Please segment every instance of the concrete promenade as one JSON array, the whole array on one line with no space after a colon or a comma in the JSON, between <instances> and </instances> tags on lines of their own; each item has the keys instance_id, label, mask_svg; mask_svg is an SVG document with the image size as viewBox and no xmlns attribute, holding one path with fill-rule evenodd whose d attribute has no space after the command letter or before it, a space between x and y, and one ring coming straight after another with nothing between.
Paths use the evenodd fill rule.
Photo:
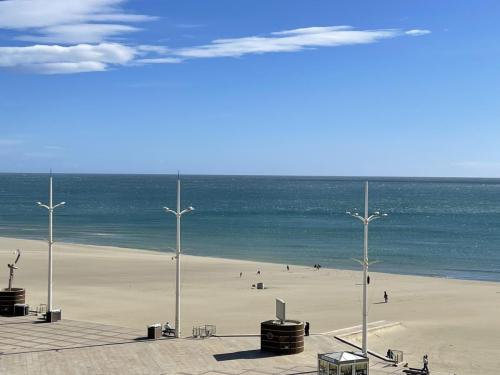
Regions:
<instances>
[{"instance_id":1,"label":"concrete promenade","mask_svg":"<svg viewBox=\"0 0 500 375\"><path fill-rule=\"evenodd\" d=\"M316 372L316 357L318 352L350 350L350 347L336 340L330 335L315 335L307 337L305 342L306 350L301 354L286 356L277 356L259 351L260 338L256 336L214 337L203 339L186 338L178 339L167 338L154 341L145 340L146 327L143 332L130 329L94 323L66 320L51 324L38 321L35 317L24 317L0 318L0 375L25 375L29 374L46 375L88 374L97 375L132 374L150 375L169 374L192 374L197 375L222 374L226 375L251 374L312 374ZM393 367L375 357L371 357L370 375L402 374L401 368Z\"/></svg>"}]
</instances>

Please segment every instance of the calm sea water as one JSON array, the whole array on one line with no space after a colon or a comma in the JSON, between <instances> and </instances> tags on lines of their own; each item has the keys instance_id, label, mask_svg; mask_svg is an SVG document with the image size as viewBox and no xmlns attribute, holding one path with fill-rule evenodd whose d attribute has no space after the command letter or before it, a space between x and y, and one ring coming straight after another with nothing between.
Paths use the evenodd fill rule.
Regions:
<instances>
[{"instance_id":1,"label":"calm sea water","mask_svg":"<svg viewBox=\"0 0 500 375\"><path fill-rule=\"evenodd\" d=\"M363 242L362 223L346 215L345 210L363 207L363 178L219 176L183 176L182 206L195 205L196 211L183 217L183 250L187 254L309 265L319 263L325 267L358 269L359 265L350 259L361 257ZM370 268L374 271L500 281L500 179L408 179L370 178L370 209L386 211L390 216L370 224L370 259L382 261ZM59 174L54 176L54 202L67 201L66 207L56 209L54 223L56 241L162 250L173 250L175 244L175 217L162 211L163 206L176 207L176 177L160 175L93 175ZM0 236L34 239L46 239L47 211L36 206L35 201L47 201L47 176L36 174L0 174Z\"/></svg>"}]
</instances>

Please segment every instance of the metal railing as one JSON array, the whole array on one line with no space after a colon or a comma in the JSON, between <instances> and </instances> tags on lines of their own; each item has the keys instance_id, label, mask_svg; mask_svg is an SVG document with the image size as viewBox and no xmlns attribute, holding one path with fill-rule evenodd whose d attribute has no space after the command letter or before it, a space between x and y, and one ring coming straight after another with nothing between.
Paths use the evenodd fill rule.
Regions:
<instances>
[{"instance_id":1,"label":"metal railing","mask_svg":"<svg viewBox=\"0 0 500 375\"><path fill-rule=\"evenodd\" d=\"M192 334L193 338L204 338L214 336L216 333L216 326L214 325L204 325L200 326L197 326L193 327Z\"/></svg>"}]
</instances>

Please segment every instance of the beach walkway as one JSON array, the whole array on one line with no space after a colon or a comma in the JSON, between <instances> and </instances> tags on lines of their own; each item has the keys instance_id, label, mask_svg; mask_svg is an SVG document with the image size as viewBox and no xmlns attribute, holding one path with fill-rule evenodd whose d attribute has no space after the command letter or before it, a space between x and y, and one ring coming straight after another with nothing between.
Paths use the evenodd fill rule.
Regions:
<instances>
[{"instance_id":1,"label":"beach walkway","mask_svg":"<svg viewBox=\"0 0 500 375\"><path fill-rule=\"evenodd\" d=\"M331 351L350 350L351 348L328 335L315 335L306 337L306 351L300 354L287 356L277 356L259 351L261 338L254 336L213 337L205 339L184 338L180 339L167 338L153 341L145 339L146 329L142 332L125 328L80 321L66 320L51 324L42 323L32 316L26 317L0 318L0 374L19 375L31 374L46 375L87 374L139 374L150 375L164 374L225 375L278 374L285 375L312 374L316 373L317 353ZM375 357L371 357L370 375L402 374L401 368L391 366L387 363Z\"/></svg>"}]
</instances>

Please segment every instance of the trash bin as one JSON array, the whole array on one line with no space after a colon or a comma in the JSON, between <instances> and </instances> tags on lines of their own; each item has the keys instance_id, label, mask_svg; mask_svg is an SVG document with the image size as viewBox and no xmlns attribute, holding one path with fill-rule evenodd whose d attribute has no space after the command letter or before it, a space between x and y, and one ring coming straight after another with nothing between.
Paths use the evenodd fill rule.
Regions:
<instances>
[{"instance_id":1,"label":"trash bin","mask_svg":"<svg viewBox=\"0 0 500 375\"><path fill-rule=\"evenodd\" d=\"M25 316L29 314L29 305L27 304L15 304L14 307L14 316Z\"/></svg>"},{"instance_id":2,"label":"trash bin","mask_svg":"<svg viewBox=\"0 0 500 375\"><path fill-rule=\"evenodd\" d=\"M46 322L50 322L48 323L55 322L61 320L61 310L59 309L55 310L49 311L46 313Z\"/></svg>"},{"instance_id":3,"label":"trash bin","mask_svg":"<svg viewBox=\"0 0 500 375\"><path fill-rule=\"evenodd\" d=\"M156 323L156 324L149 325L147 326L148 334L148 339L158 339L161 337L162 333L162 327L160 323Z\"/></svg>"}]
</instances>

